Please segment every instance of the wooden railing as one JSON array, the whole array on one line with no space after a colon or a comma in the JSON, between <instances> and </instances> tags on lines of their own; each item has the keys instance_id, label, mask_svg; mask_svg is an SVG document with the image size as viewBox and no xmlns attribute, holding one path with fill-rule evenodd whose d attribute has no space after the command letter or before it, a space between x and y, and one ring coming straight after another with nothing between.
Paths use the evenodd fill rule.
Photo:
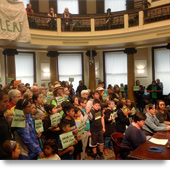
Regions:
<instances>
[{"instance_id":1,"label":"wooden railing","mask_svg":"<svg viewBox=\"0 0 170 170\"><path fill-rule=\"evenodd\" d=\"M73 31L71 32L90 31L112 30L116 29L132 27L150 23L164 20L169 19L170 19L170 3L168 4L152 8L148 8L143 10L123 11L119 13L112 13L112 15L108 16L105 15L97 16L94 15L90 17L75 17L71 18L69 24L64 27L63 26L65 19L60 17L50 17L46 15L38 14L28 14L28 16L29 24L30 28L48 30L58 31L62 32L63 31L68 32Z\"/></svg>"}]
</instances>

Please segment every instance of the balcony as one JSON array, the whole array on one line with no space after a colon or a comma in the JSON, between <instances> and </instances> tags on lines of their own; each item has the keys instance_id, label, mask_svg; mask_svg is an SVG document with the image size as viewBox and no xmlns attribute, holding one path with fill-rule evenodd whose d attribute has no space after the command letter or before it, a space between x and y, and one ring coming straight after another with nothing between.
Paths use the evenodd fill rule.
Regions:
<instances>
[{"instance_id":1,"label":"balcony","mask_svg":"<svg viewBox=\"0 0 170 170\"><path fill-rule=\"evenodd\" d=\"M166 43L170 41L170 33L169 29L170 25L169 18L170 20L170 3L168 4L152 8L149 8L141 10L125 11L117 13L113 13L113 15L109 16L96 16L94 15L90 17L73 17L71 21L72 23L72 30L69 25L65 27L63 32L62 26L63 18L59 17L55 18L51 18L46 15L38 14L28 14L33 19L29 21L31 37L32 41L31 44L24 44L11 42L9 43L1 41L0 44L2 46L15 47L35 49L56 50L85 50L90 48L101 49L114 49L132 47L136 47L148 45L154 45L162 43ZM46 22L49 20L53 21L53 26Z\"/></svg>"}]
</instances>

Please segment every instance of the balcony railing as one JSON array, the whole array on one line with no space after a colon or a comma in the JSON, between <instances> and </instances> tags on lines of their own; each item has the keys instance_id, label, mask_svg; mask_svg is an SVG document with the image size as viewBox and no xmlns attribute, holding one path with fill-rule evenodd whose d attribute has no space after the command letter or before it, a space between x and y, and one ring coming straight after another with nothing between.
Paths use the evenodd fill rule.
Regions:
<instances>
[{"instance_id":1,"label":"balcony railing","mask_svg":"<svg viewBox=\"0 0 170 170\"><path fill-rule=\"evenodd\" d=\"M124 28L124 15L119 15L115 16L107 16L95 18L95 29L96 31L101 30L108 30L113 29Z\"/></svg>"},{"instance_id":2,"label":"balcony railing","mask_svg":"<svg viewBox=\"0 0 170 170\"><path fill-rule=\"evenodd\" d=\"M142 25L159 21L164 21L162 20L170 19L170 3L168 4L152 8L149 8L142 10L127 11L119 13L113 13L113 15L107 16L102 16L84 17L73 17L73 18L69 20L68 24L63 24L66 20L63 18L50 17L46 15L38 14L28 14L28 16L29 24L30 28L48 30L56 31L61 32L91 32L105 30L109 30L120 29L125 28L126 29L130 27L138 26L142 26Z\"/></svg>"}]
</instances>

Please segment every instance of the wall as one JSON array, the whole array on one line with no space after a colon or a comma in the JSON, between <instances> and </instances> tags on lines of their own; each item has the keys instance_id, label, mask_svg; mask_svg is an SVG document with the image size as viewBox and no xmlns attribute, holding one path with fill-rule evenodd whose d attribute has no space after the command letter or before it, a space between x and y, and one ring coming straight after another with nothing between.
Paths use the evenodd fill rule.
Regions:
<instances>
[{"instance_id":1,"label":"wall","mask_svg":"<svg viewBox=\"0 0 170 170\"><path fill-rule=\"evenodd\" d=\"M86 2L87 14L96 14L96 0L86 0Z\"/></svg>"},{"instance_id":2,"label":"wall","mask_svg":"<svg viewBox=\"0 0 170 170\"><path fill-rule=\"evenodd\" d=\"M4 87L5 83L5 66L4 55L2 54L3 50L4 49L0 49L0 69L1 67L0 74L1 79L0 84L2 84Z\"/></svg>"},{"instance_id":3,"label":"wall","mask_svg":"<svg viewBox=\"0 0 170 170\"><path fill-rule=\"evenodd\" d=\"M136 59L134 60L141 59L146 59L147 61L147 76L145 77L135 77L135 81L138 80L140 81L141 85L145 86L147 88L148 85L151 84L152 80L152 60L151 51L151 47L147 47L145 48L139 48L138 47L137 52L134 57Z\"/></svg>"}]
</instances>

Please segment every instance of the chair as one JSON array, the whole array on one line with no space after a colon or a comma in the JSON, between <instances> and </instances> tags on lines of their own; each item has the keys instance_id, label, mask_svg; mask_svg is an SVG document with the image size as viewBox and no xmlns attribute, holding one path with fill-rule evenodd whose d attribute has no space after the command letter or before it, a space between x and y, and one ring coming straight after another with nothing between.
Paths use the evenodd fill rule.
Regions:
<instances>
[{"instance_id":1,"label":"chair","mask_svg":"<svg viewBox=\"0 0 170 170\"><path fill-rule=\"evenodd\" d=\"M122 146L120 145L124 137L124 136L123 134L118 132L115 132L111 134L111 138L113 143L115 156L116 156L115 158L116 160L120 160L120 158L121 152L123 155L123 159L127 159L127 157L130 153L130 148L126 146Z\"/></svg>"}]
</instances>

